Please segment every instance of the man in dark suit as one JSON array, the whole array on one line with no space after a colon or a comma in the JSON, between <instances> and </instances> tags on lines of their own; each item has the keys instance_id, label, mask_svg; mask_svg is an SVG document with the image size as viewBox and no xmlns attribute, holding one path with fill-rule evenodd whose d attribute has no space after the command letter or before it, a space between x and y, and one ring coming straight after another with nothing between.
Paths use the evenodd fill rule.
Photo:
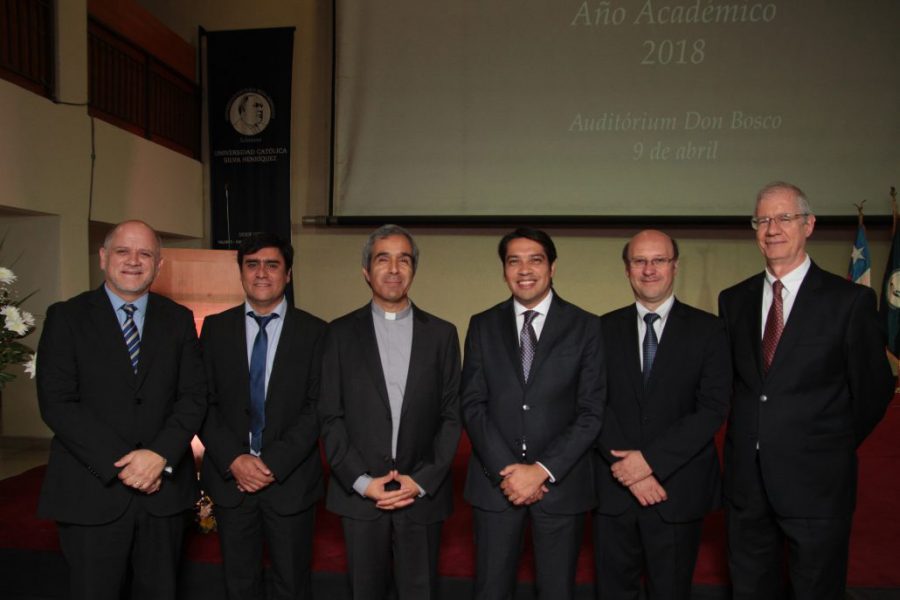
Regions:
<instances>
[{"instance_id":1,"label":"man in dark suit","mask_svg":"<svg viewBox=\"0 0 900 600\"><path fill-rule=\"evenodd\" d=\"M127 221L116 226L107 236L100 252L100 266L106 276L104 286L50 306L39 346L37 378L39 404L44 421L54 433L47 471L39 502L38 515L58 521L61 548L70 568L70 594L73 599L118 600L132 565L132 598L160 599L175 598L176 578L186 514L198 497L190 441L201 424L206 406L206 387L193 319L190 310L148 291L161 265L159 236L141 221Z\"/></svg>"},{"instance_id":2,"label":"man in dark suit","mask_svg":"<svg viewBox=\"0 0 900 600\"><path fill-rule=\"evenodd\" d=\"M758 195L752 224L766 264L766 270L720 293L719 312L727 325L734 371L734 388L725 448L725 494L730 568L735 599L770 599L782 597L784 543L787 547L792 597L802 600L842 599L845 595L849 537L856 493L857 471L856 449L881 419L893 393L894 383L884 350L884 336L877 320L873 291L822 270L809 259L804 247L816 220L801 189L780 181L765 187Z\"/></svg>"},{"instance_id":3,"label":"man in dark suit","mask_svg":"<svg viewBox=\"0 0 900 600\"><path fill-rule=\"evenodd\" d=\"M227 597L234 600L264 597L261 577L264 539L268 546L273 569L271 599L311 598L310 571L315 503L323 494L322 471L318 448L318 423L312 398L316 392L321 363L319 350L326 323L308 313L290 306L284 294L292 273L293 247L275 234L261 233L245 238L236 254L246 301L241 305L205 319L201 339L210 392L209 411L200 436L206 448L200 483L213 500L223 558Z\"/></svg>"},{"instance_id":4,"label":"man in dark suit","mask_svg":"<svg viewBox=\"0 0 900 600\"><path fill-rule=\"evenodd\" d=\"M599 319L560 298L551 288L557 257L552 239L543 231L521 227L502 238L498 250L511 298L471 318L466 343L461 400L465 424L473 449L467 473L465 497L473 506L476 552L475 596L478 600L511 598L515 587L518 561L526 518L530 516L533 534L538 594L541 598L566 599L574 596L575 567L583 531L584 513L596 505L591 449L601 426L606 398L606 373Z\"/></svg>"},{"instance_id":5,"label":"man in dark suit","mask_svg":"<svg viewBox=\"0 0 900 600\"><path fill-rule=\"evenodd\" d=\"M327 508L342 517L353 599L383 599L391 582L391 571L400 600L432 599L436 591L438 552L442 522L452 511L452 493L449 472L460 434L458 393L459 377L459 344L455 327L419 309L407 297L418 264L418 250L410 233L396 225L386 225L371 233L363 249L363 274L372 291L372 302L329 324L323 358L321 392L318 405L326 454L332 471L327 494Z\"/></svg>"},{"instance_id":6,"label":"man in dark suit","mask_svg":"<svg viewBox=\"0 0 900 600\"><path fill-rule=\"evenodd\" d=\"M689 600L703 517L720 503L720 467L713 437L727 416L731 387L731 369L724 326L715 316L679 302L673 294L679 254L676 241L660 231L648 230L636 234L624 247L622 257L636 303L601 316L608 370L608 404L598 444L597 473L599 504L593 519L597 598L604 600L637 600L641 590L641 573L646 570L647 598Z\"/></svg>"}]
</instances>

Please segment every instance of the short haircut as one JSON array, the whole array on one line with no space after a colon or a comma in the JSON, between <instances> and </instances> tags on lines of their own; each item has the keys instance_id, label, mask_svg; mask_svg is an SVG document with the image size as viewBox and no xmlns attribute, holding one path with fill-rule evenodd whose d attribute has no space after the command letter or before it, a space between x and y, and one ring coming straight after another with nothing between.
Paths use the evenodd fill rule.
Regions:
<instances>
[{"instance_id":1,"label":"short haircut","mask_svg":"<svg viewBox=\"0 0 900 600\"><path fill-rule=\"evenodd\" d=\"M768 184L761 189L757 194L754 212L760 201L766 196L775 191L784 190L793 193L797 201L799 213L813 214L808 200L805 193L796 185L782 181L776 181Z\"/></svg>"},{"instance_id":2,"label":"short haircut","mask_svg":"<svg viewBox=\"0 0 900 600\"><path fill-rule=\"evenodd\" d=\"M412 263L413 273L416 273L419 256L419 250L413 237L409 231L402 227L394 224L385 224L374 231L370 233L362 249L362 266L365 270L370 268L372 256L372 249L376 241L393 236L403 236L408 240L412 250Z\"/></svg>"},{"instance_id":3,"label":"short haircut","mask_svg":"<svg viewBox=\"0 0 900 600\"><path fill-rule=\"evenodd\" d=\"M273 247L279 250L286 267L286 272L292 269L294 250L291 244L276 234L267 232L254 233L243 239L238 249L237 260L239 266L243 267L243 260L244 256L254 254L265 248Z\"/></svg>"},{"instance_id":4,"label":"short haircut","mask_svg":"<svg viewBox=\"0 0 900 600\"><path fill-rule=\"evenodd\" d=\"M660 232L665 234L669 239L672 245L673 249L673 260L678 260L679 256L679 247L677 241L670 235L664 232ZM629 264L629 259L628 255L630 247L630 243L631 239L625 243L622 252L622 259L626 266L630 265Z\"/></svg>"},{"instance_id":5,"label":"short haircut","mask_svg":"<svg viewBox=\"0 0 900 600\"><path fill-rule=\"evenodd\" d=\"M156 242L157 250L158 255L162 245L161 236L146 222L136 219L121 222L117 224L111 229L107 233L104 239L103 246L109 252L111 241L114 236L123 225L130 224L140 224L148 228L152 232Z\"/></svg>"},{"instance_id":6,"label":"short haircut","mask_svg":"<svg viewBox=\"0 0 900 600\"><path fill-rule=\"evenodd\" d=\"M545 232L541 230L527 227L520 227L505 235L500 241L498 245L498 252L501 262L505 264L508 246L511 241L515 239L523 238L531 240L540 244L544 251L550 264L553 264L557 258L557 252L554 243L549 235Z\"/></svg>"}]
</instances>

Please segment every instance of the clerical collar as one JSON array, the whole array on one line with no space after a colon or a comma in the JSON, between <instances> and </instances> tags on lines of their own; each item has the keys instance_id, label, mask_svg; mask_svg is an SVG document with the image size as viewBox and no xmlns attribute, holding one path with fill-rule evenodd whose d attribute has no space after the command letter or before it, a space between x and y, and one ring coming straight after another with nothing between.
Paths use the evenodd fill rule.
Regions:
<instances>
[{"instance_id":1,"label":"clerical collar","mask_svg":"<svg viewBox=\"0 0 900 600\"><path fill-rule=\"evenodd\" d=\"M371 303L371 309L373 314L389 321L399 320L407 318L412 313L412 305L411 301L407 301L407 306L402 310L398 312L388 312L383 309L373 300Z\"/></svg>"}]
</instances>

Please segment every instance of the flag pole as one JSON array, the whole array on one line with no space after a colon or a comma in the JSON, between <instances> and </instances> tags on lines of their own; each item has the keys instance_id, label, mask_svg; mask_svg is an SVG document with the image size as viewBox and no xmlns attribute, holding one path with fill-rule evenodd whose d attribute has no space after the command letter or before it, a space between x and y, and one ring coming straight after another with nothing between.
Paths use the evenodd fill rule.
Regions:
<instances>
[{"instance_id":1,"label":"flag pole","mask_svg":"<svg viewBox=\"0 0 900 600\"><path fill-rule=\"evenodd\" d=\"M891 248L893 251L893 240L895 236L898 218L897 201L897 194L895 186L891 186L890 192L892 207L892 222L891 237L892 241ZM894 372L900 376L900 357L896 356L888 348L887 353L891 361ZM900 393L900 378L899 376L895 386L895 395ZM882 294L886 294L886 290L882 289ZM887 259L892 261L892 256ZM884 302L883 297L881 302Z\"/></svg>"},{"instance_id":2,"label":"flag pole","mask_svg":"<svg viewBox=\"0 0 900 600\"><path fill-rule=\"evenodd\" d=\"M892 239L895 234L896 230L898 213L897 208L897 197L896 188L892 185L890 189L890 194L892 201L892 228L891 233Z\"/></svg>"}]
</instances>

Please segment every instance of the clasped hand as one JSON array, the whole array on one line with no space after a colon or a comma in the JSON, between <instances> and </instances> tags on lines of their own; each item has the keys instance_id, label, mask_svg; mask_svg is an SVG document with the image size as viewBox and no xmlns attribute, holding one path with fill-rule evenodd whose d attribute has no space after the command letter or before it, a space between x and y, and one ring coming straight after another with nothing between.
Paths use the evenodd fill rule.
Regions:
<instances>
[{"instance_id":1,"label":"clasped hand","mask_svg":"<svg viewBox=\"0 0 900 600\"><path fill-rule=\"evenodd\" d=\"M249 454L240 454L231 464L229 469L236 482L239 491L247 493L255 493L267 487L275 481L275 477L271 471L260 457Z\"/></svg>"},{"instance_id":2,"label":"clasped hand","mask_svg":"<svg viewBox=\"0 0 900 600\"><path fill-rule=\"evenodd\" d=\"M417 484L410 476L401 474L396 470L392 470L384 476L373 478L365 492L365 496L375 501L376 507L382 510L393 510L405 507L413 503L420 494L420 490ZM385 484L396 480L400 485L399 489L389 491L385 490Z\"/></svg>"},{"instance_id":3,"label":"clasped hand","mask_svg":"<svg viewBox=\"0 0 900 600\"><path fill-rule=\"evenodd\" d=\"M548 473L538 464L527 464L517 463L506 466L500 471L500 475L503 479L500 486L504 494L511 503L518 506L523 505L530 505L541 500L549 490L544 484L549 477Z\"/></svg>"},{"instance_id":4,"label":"clasped hand","mask_svg":"<svg viewBox=\"0 0 900 600\"><path fill-rule=\"evenodd\" d=\"M637 450L612 450L611 455L621 459L611 465L611 472L614 478L631 492L642 506L650 506L665 501L667 497L666 491L653 474L653 471L641 452Z\"/></svg>"},{"instance_id":5,"label":"clasped hand","mask_svg":"<svg viewBox=\"0 0 900 600\"><path fill-rule=\"evenodd\" d=\"M158 491L162 483L162 473L166 463L166 459L151 450L139 449L128 453L115 462L114 466L121 469L117 478L125 485L149 495Z\"/></svg>"}]
</instances>

